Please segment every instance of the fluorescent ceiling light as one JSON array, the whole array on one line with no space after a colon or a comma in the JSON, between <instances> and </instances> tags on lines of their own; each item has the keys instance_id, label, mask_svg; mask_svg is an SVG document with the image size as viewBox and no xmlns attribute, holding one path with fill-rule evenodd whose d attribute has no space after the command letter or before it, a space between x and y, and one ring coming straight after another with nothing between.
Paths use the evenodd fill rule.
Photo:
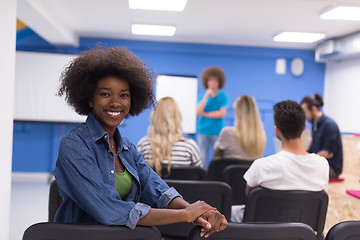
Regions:
<instances>
[{"instance_id":1,"label":"fluorescent ceiling light","mask_svg":"<svg viewBox=\"0 0 360 240\"><path fill-rule=\"evenodd\" d=\"M274 37L273 40L279 42L292 42L307 43L311 43L319 40L324 38L325 36L325 34L318 33L314 33L296 32L282 32Z\"/></svg>"},{"instance_id":2,"label":"fluorescent ceiling light","mask_svg":"<svg viewBox=\"0 0 360 240\"><path fill-rule=\"evenodd\" d=\"M172 36L175 34L176 28L175 26L170 26L156 25L136 24L132 24L132 34L139 35L148 35L167 36Z\"/></svg>"},{"instance_id":3,"label":"fluorescent ceiling light","mask_svg":"<svg viewBox=\"0 0 360 240\"><path fill-rule=\"evenodd\" d=\"M141 9L152 10L173 11L183 11L187 2L187 0L129 0L129 8L132 9Z\"/></svg>"},{"instance_id":4,"label":"fluorescent ceiling light","mask_svg":"<svg viewBox=\"0 0 360 240\"><path fill-rule=\"evenodd\" d=\"M320 17L321 19L325 19L344 20L360 20L360 7L344 6L338 6L336 7L331 9L321 14Z\"/></svg>"}]
</instances>

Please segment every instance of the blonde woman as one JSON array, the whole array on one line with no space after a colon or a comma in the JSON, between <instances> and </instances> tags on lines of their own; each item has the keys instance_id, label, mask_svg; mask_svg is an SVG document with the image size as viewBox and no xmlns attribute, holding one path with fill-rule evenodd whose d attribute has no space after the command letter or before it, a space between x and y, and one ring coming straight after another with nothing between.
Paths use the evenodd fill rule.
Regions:
<instances>
[{"instance_id":1,"label":"blonde woman","mask_svg":"<svg viewBox=\"0 0 360 240\"><path fill-rule=\"evenodd\" d=\"M237 158L245 160L254 160L262 156L264 151L266 141L266 137L262 122L261 121L256 103L253 97L247 95L243 95L236 100L233 106L236 115L234 127L224 127L220 133L219 137L214 146L214 157L231 158Z\"/></svg>"},{"instance_id":2,"label":"blonde woman","mask_svg":"<svg viewBox=\"0 0 360 240\"><path fill-rule=\"evenodd\" d=\"M140 152L147 163L161 176L161 171L162 165L167 165L168 173L170 173L170 168L173 166L203 166L200 157L199 148L194 140L184 138L182 134L182 117L177 104L173 98L169 97L166 97L159 100L150 117L150 125L148 129L148 136L143 137L138 143L137 147L139 152Z\"/></svg>"}]
</instances>

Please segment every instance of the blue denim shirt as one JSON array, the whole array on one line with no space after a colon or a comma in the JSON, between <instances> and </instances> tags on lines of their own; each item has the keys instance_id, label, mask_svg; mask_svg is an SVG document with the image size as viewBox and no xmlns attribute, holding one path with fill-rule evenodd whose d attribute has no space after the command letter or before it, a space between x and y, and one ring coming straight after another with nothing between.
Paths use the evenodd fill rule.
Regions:
<instances>
[{"instance_id":1,"label":"blue denim shirt","mask_svg":"<svg viewBox=\"0 0 360 240\"><path fill-rule=\"evenodd\" d=\"M123 200L116 190L116 178L114 160L114 156L109 147L108 135L91 113L89 115L86 122L73 129L70 133L63 137L60 143L57 164L56 162L55 176L63 202L56 213L55 222L96 222L108 225L125 225L130 228L135 228L139 219L147 215L151 208L167 208L172 199L181 195L173 188L169 188L167 184L148 166L136 148L127 138L121 137L118 128L113 136L118 145L117 153L123 165L132 176L133 179L132 188Z\"/></svg>"},{"instance_id":2,"label":"blue denim shirt","mask_svg":"<svg viewBox=\"0 0 360 240\"><path fill-rule=\"evenodd\" d=\"M342 172L343 162L343 157L341 135L339 129L335 121L328 117L323 115L316 124L313 124L312 129L312 141L308 151L311 153L316 153L322 150L326 150L329 152L334 154L334 156L328 160L330 167L333 168L336 173L339 174Z\"/></svg>"}]
</instances>

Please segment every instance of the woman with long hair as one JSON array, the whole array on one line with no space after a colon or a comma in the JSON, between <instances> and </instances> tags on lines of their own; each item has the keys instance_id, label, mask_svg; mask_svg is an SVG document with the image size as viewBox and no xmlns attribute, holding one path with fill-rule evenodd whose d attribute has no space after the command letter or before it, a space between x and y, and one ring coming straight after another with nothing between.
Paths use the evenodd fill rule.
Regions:
<instances>
[{"instance_id":1,"label":"woman with long hair","mask_svg":"<svg viewBox=\"0 0 360 240\"><path fill-rule=\"evenodd\" d=\"M170 173L171 166L201 166L202 164L200 157L198 146L194 140L190 139L184 138L182 134L182 117L178 106L175 100L170 97L166 97L159 100L156 106L150 116L150 125L148 129L148 136L143 137L139 142L137 146L140 153L142 153L144 160L161 176L161 170L163 165L167 166L168 173Z\"/></svg>"},{"instance_id":2,"label":"woman with long hair","mask_svg":"<svg viewBox=\"0 0 360 240\"><path fill-rule=\"evenodd\" d=\"M224 127L220 133L220 135L214 146L214 157L231 158L237 158L245 160L254 160L262 156L264 151L266 140L266 136L255 99L252 96L244 95L238 98L234 103L233 107L236 115L234 127Z\"/></svg>"}]
</instances>

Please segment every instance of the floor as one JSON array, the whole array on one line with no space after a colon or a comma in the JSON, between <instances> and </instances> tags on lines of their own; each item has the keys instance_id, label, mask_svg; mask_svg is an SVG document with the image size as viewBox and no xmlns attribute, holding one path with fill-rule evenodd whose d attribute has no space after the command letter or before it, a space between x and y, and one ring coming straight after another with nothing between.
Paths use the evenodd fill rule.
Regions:
<instances>
[{"instance_id":1,"label":"floor","mask_svg":"<svg viewBox=\"0 0 360 240\"><path fill-rule=\"evenodd\" d=\"M349 220L360 220L360 199L354 197L346 193L346 189L360 190L360 137L349 135L345 135L342 137L343 147L343 153L344 159L343 168L343 172L340 176L340 178L344 178L344 182L337 182L329 183L328 193L329 199L327 218L325 226L325 233L334 225L339 222Z\"/></svg>"},{"instance_id":2,"label":"floor","mask_svg":"<svg viewBox=\"0 0 360 240\"><path fill-rule=\"evenodd\" d=\"M23 234L27 227L35 223L40 222L47 221L48 213L49 174L29 174L13 173L12 180L11 206L10 215L10 240L21 240ZM360 200L350 195L346 194L346 189L360 190L360 137L356 137L349 135L343 135L344 165L343 174L339 177L344 178L344 182L329 183L328 196L329 194L329 203L326 223L324 233L326 234L329 229L338 222L349 220L360 220Z\"/></svg>"}]
</instances>

